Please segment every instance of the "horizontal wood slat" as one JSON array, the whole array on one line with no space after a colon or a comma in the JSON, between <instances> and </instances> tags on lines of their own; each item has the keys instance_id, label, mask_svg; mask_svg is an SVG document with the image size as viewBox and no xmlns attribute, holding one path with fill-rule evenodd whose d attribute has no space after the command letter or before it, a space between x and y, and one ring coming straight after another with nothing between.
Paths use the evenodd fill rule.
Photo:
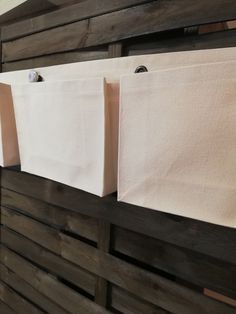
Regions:
<instances>
[{"instance_id":1,"label":"horizontal wood slat","mask_svg":"<svg viewBox=\"0 0 236 314\"><path fill-rule=\"evenodd\" d=\"M185 249L178 246L171 245L165 242L161 241L136 233L117 227L113 227L113 245L112 249L117 252L128 256L144 263L147 265L160 269L194 284L198 286L208 288L221 293L227 295L236 299L236 292L235 288L236 276L236 265L225 263L214 258Z\"/></svg>"},{"instance_id":2,"label":"horizontal wood slat","mask_svg":"<svg viewBox=\"0 0 236 314\"><path fill-rule=\"evenodd\" d=\"M68 210L48 204L40 200L30 197L5 189L1 189L1 202L3 206L22 211L22 212L47 224L54 226L59 229L72 232L76 234L92 241L97 242L98 240L98 220L92 217L86 216L74 211Z\"/></svg>"},{"instance_id":3,"label":"horizontal wood slat","mask_svg":"<svg viewBox=\"0 0 236 314\"><path fill-rule=\"evenodd\" d=\"M196 284L222 293L236 298L235 285L231 279L236 277L236 266L223 263L218 260L210 258L204 255L200 255L172 245L168 245L168 243L159 241L149 237L120 228L115 227L113 231L113 247L112 249L163 270L176 275L183 279L188 280ZM65 230L68 230L95 241L95 237L90 235L98 228L94 219L83 215L44 203L33 198L27 197L6 189L2 189L2 205L15 209L19 209L32 217ZM162 252L161 256L156 252ZM180 265L178 259L182 261ZM183 261L185 265L183 268Z\"/></svg>"},{"instance_id":4,"label":"horizontal wood slat","mask_svg":"<svg viewBox=\"0 0 236 314\"><path fill-rule=\"evenodd\" d=\"M115 286L112 286L111 293L111 307L116 310L117 310L122 313L127 314L135 313L136 314L167 314L170 313L166 311L160 308L159 308L152 304L144 301L131 294L126 291Z\"/></svg>"},{"instance_id":5,"label":"horizontal wood slat","mask_svg":"<svg viewBox=\"0 0 236 314\"><path fill-rule=\"evenodd\" d=\"M146 40L144 41L137 40L136 43L126 43L124 51L125 55L134 55L158 53L189 50L208 49L226 47L236 47L236 29L224 31L201 35L176 36L165 39L156 37L155 41ZM118 49L119 56L121 51L121 45L113 44L109 50L100 50L88 51L75 51L56 54L24 60L3 63L2 68L3 72L46 66L49 66L59 64L63 64L75 62L104 59L114 54L114 49Z\"/></svg>"},{"instance_id":6,"label":"horizontal wood slat","mask_svg":"<svg viewBox=\"0 0 236 314\"><path fill-rule=\"evenodd\" d=\"M25 19L49 12L51 10L56 9L56 7L54 3L53 3L49 0L29 0L25 1L20 1L23 3L16 3L16 0L15 3L15 7L0 16L0 24L1 26L6 24L7 25L11 23L16 23L16 21L24 20ZM3 2L14 2L11 0L7 0Z\"/></svg>"},{"instance_id":7,"label":"horizontal wood slat","mask_svg":"<svg viewBox=\"0 0 236 314\"><path fill-rule=\"evenodd\" d=\"M209 49L227 47L236 47L236 29L231 30L223 31L208 34L200 35L192 35L178 36L167 38L166 39L162 38L158 39L158 36L155 40L149 41L148 40L142 41L137 41L126 45L125 50L125 55L139 55L146 54L159 53L196 50L205 49Z\"/></svg>"},{"instance_id":8,"label":"horizontal wood slat","mask_svg":"<svg viewBox=\"0 0 236 314\"><path fill-rule=\"evenodd\" d=\"M3 62L24 59L49 54L105 44L143 35L174 29L186 27L194 25L234 19L236 18L236 2L233 0L215 0L214 2L202 0L198 1L180 0L160 0L149 3L99 16L86 20L84 20L31 35L9 42L3 43Z\"/></svg>"},{"instance_id":9,"label":"horizontal wood slat","mask_svg":"<svg viewBox=\"0 0 236 314\"><path fill-rule=\"evenodd\" d=\"M69 261L89 271L106 279L116 285L138 296L142 296L143 299L167 310L173 313L189 314L194 313L217 313L221 314L226 313L230 314L234 312L233 308L227 306L222 303L216 302L200 294L164 278L160 276L151 273L128 263L101 251L87 244L68 236L29 218L5 208L2 211L2 224L20 233L53 252L58 254ZM9 258L5 256L6 249L3 249L3 261L7 261L7 265L9 265ZM28 272L25 276L29 276Z\"/></svg>"},{"instance_id":10,"label":"horizontal wood slat","mask_svg":"<svg viewBox=\"0 0 236 314\"><path fill-rule=\"evenodd\" d=\"M56 11L51 12L40 16L2 27L2 40L5 41L17 38L48 29L58 26L68 24L76 21L85 19L111 12L134 6L136 5L153 1L154 0L103 0L101 4L101 0L89 0L69 6L65 7Z\"/></svg>"},{"instance_id":11,"label":"horizontal wood slat","mask_svg":"<svg viewBox=\"0 0 236 314\"><path fill-rule=\"evenodd\" d=\"M103 219L111 223L149 236L158 239L190 249L234 264L236 260L236 229L228 228L193 220L178 216L171 215L115 201L116 197L113 195L107 197L101 198L79 190L74 189L58 183L35 176L6 169L2 169L2 186L6 188L35 198L51 204L64 207L95 218Z\"/></svg>"},{"instance_id":12,"label":"horizontal wood slat","mask_svg":"<svg viewBox=\"0 0 236 314\"><path fill-rule=\"evenodd\" d=\"M25 257L40 266L46 269L51 273L70 282L75 285L82 289L91 295L94 295L95 291L95 281L96 279L94 275L69 262L54 254L33 242L22 236L6 228L2 228L1 233L2 238L1 242L14 251Z\"/></svg>"},{"instance_id":13,"label":"horizontal wood slat","mask_svg":"<svg viewBox=\"0 0 236 314\"><path fill-rule=\"evenodd\" d=\"M99 313L103 314L110 313L103 308L97 305L93 302L79 294L73 290L61 283L52 276L41 270L18 255L14 253L5 247L1 246L1 261L9 268L17 274L44 295L46 296L71 313L78 314L78 307L81 314L90 314Z\"/></svg>"},{"instance_id":14,"label":"horizontal wood slat","mask_svg":"<svg viewBox=\"0 0 236 314\"><path fill-rule=\"evenodd\" d=\"M20 314L24 314L28 313L33 314L43 314L44 312L36 307L25 299L19 295L13 290L7 286L7 285L0 282L0 300L5 303L11 308L16 311L16 313Z\"/></svg>"},{"instance_id":15,"label":"horizontal wood slat","mask_svg":"<svg viewBox=\"0 0 236 314\"><path fill-rule=\"evenodd\" d=\"M95 60L104 59L108 57L108 51L104 48L105 49L90 51L76 51L64 53L61 53L45 56L29 59L18 61L9 62L2 64L2 70L3 72L19 70L32 68L49 66L76 62Z\"/></svg>"},{"instance_id":16,"label":"horizontal wood slat","mask_svg":"<svg viewBox=\"0 0 236 314\"><path fill-rule=\"evenodd\" d=\"M4 303L0 300L0 313L3 314L12 314L17 313L11 309L8 305Z\"/></svg>"},{"instance_id":17,"label":"horizontal wood slat","mask_svg":"<svg viewBox=\"0 0 236 314\"><path fill-rule=\"evenodd\" d=\"M22 295L44 310L49 313L66 314L70 313L60 307L38 291L32 287L32 286L22 279L15 273L2 264L0 264L1 280L11 287L21 295Z\"/></svg>"}]
</instances>

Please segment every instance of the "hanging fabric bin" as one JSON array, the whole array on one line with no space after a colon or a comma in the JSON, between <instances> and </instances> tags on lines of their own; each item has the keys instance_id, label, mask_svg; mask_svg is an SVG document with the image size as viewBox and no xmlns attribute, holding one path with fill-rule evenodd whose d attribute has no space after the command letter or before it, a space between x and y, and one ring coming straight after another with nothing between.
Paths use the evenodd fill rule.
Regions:
<instances>
[{"instance_id":1,"label":"hanging fabric bin","mask_svg":"<svg viewBox=\"0 0 236 314\"><path fill-rule=\"evenodd\" d=\"M126 76L121 79L120 94L120 124L118 186L118 200L148 208L236 228L236 62L228 62L193 66Z\"/></svg>"},{"instance_id":2,"label":"hanging fabric bin","mask_svg":"<svg viewBox=\"0 0 236 314\"><path fill-rule=\"evenodd\" d=\"M19 142L21 165L23 171L42 176L97 195L102 196L116 191L117 181L117 147L118 99L116 95L120 91L113 86L111 94L111 88L102 77L92 79L65 81L43 82L12 86Z\"/></svg>"},{"instance_id":3,"label":"hanging fabric bin","mask_svg":"<svg viewBox=\"0 0 236 314\"><path fill-rule=\"evenodd\" d=\"M9 166L17 165L20 163L17 137L15 119L13 104L12 98L11 89L10 85L0 83L0 132L1 136L0 155L0 166L4 167Z\"/></svg>"},{"instance_id":4,"label":"hanging fabric bin","mask_svg":"<svg viewBox=\"0 0 236 314\"><path fill-rule=\"evenodd\" d=\"M190 51L147 55L108 59L74 63L41 68L35 70L41 77L43 82L34 83L28 84L30 70L25 70L13 72L1 73L0 80L8 84L12 84L15 91L14 101L16 106L21 102L21 109L28 103L31 103L26 107L29 108L38 102L37 97L48 109L44 112L45 118L50 119L52 126L57 122L55 111L51 116L51 103L58 98L51 95L47 100L46 93L51 94L48 90L47 84L60 84L58 97L65 105L63 111L66 120L67 112L65 108L69 100L65 99L64 92L64 87L69 85L72 80L76 81L80 80L85 81L96 77L99 79L106 78L106 91L104 95L107 110L112 111L107 115L112 118L111 122L110 133L107 124L111 120L106 118L106 145L104 176L104 195L111 191L115 191L117 183L114 179L117 175L116 171L117 167L117 140L119 89L119 80L122 75L129 75L140 69L140 65L145 65L148 71L154 71L179 67L210 62L222 62L228 60L235 60L235 54L236 48L226 48L222 49L217 49L197 51ZM36 168L36 160L34 144L30 145L28 140L34 137L33 133L36 126L40 129L42 124L40 119L37 123L33 123L33 128L25 132L31 119L26 118L29 114L25 108L26 113L23 113L22 123L18 117L18 125L22 125L22 130L18 127L19 134L23 139L23 143L21 147L26 145L28 150L25 154L25 148L21 148L21 158L23 170L37 174L57 180L72 186L78 187L84 185L78 184L78 172L73 172L70 166L70 170L74 175L70 174L68 179L67 175L62 174L63 168L58 175L58 170L53 170L54 168L59 169L59 161L63 163L68 161L61 160L60 153L58 162L56 162L57 157L53 156L56 151L53 145L57 146L55 141L49 150L51 156L43 156L48 160L47 167L40 166L40 174ZM41 87L43 92L38 92L38 97L34 96ZM113 157L108 157L107 149ZM46 130L41 133L46 137ZM113 169L108 171L106 167L110 167ZM61 134L62 142L65 135ZM108 146L107 141L113 142ZM86 99L82 95L79 99ZM30 86L35 83L37 87ZM90 91L86 86L88 95ZM85 187L85 191L91 191ZM18 88L16 84L21 84ZM32 152L34 154L29 159ZM39 87L38 84L44 84ZM58 143L61 140L57 138ZM27 146L25 143L27 138Z\"/></svg>"}]
</instances>

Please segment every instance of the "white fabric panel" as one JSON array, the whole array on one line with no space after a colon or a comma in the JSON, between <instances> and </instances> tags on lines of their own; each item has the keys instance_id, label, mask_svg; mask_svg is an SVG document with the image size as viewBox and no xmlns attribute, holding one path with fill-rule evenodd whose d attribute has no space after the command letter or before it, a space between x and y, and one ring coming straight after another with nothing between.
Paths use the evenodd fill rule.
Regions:
<instances>
[{"instance_id":1,"label":"white fabric panel","mask_svg":"<svg viewBox=\"0 0 236 314\"><path fill-rule=\"evenodd\" d=\"M100 196L116 191L117 171L117 129L118 117L115 113L118 108L117 98L111 96L103 77L94 79L66 81L34 83L22 85L16 85L12 86L19 142L22 170L34 174L55 180ZM114 96L119 91L113 91ZM111 119L113 124L108 124Z\"/></svg>"},{"instance_id":2,"label":"white fabric panel","mask_svg":"<svg viewBox=\"0 0 236 314\"><path fill-rule=\"evenodd\" d=\"M121 79L119 164L118 195L119 200L125 202L157 210L231 227L236 227L236 61L227 63L209 64L126 76Z\"/></svg>"}]
</instances>

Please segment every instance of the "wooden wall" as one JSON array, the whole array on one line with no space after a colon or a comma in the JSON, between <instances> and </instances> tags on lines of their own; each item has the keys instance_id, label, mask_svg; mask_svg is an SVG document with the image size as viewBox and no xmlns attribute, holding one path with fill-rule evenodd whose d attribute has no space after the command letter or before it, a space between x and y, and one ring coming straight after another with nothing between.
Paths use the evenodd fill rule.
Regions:
<instances>
[{"instance_id":1,"label":"wooden wall","mask_svg":"<svg viewBox=\"0 0 236 314\"><path fill-rule=\"evenodd\" d=\"M1 254L2 290L0 300L18 313L23 313L28 305L33 307L36 312L40 310L50 313L66 312L73 313L105 313L103 306L116 313L199 313L235 313L232 307L202 295L204 287L232 298L236 298L235 282L236 274L236 230L217 226L116 202L116 196L112 195L102 199L91 195L42 178L12 170L2 169L2 221L1 240L3 245ZM13 297L20 300L15 304L11 301Z\"/></svg>"},{"instance_id":2,"label":"wooden wall","mask_svg":"<svg viewBox=\"0 0 236 314\"><path fill-rule=\"evenodd\" d=\"M208 34L198 35L196 25L232 20L236 19L235 0L219 0L211 1L201 0L197 1L181 0L102 0L85 0L39 16L2 27L1 33L2 45L2 63L3 71L6 71L87 60L147 53L186 50L236 46L236 29Z\"/></svg>"},{"instance_id":3,"label":"wooden wall","mask_svg":"<svg viewBox=\"0 0 236 314\"><path fill-rule=\"evenodd\" d=\"M235 312L232 299L236 299L236 229L226 228L164 213L117 202L116 195L100 198L55 182L24 173L17 169L1 169L1 248L0 313L104 313L147 314L152 313L201 314L230 314ZM202 24L228 21L236 19L236 4L234 0L215 1L159 0L155 1L133 0L120 1L96 0L83 0L45 14L2 27L1 33L2 43L2 70L6 71L94 59L158 52L236 46L235 29L199 34L198 25ZM220 302L204 294L205 288L228 298Z\"/></svg>"}]
</instances>

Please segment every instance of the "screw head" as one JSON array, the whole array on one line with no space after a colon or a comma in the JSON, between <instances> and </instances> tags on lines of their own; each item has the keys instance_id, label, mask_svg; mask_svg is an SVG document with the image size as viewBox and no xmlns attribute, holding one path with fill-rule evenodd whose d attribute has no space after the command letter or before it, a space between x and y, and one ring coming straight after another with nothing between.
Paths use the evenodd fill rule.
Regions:
<instances>
[{"instance_id":1,"label":"screw head","mask_svg":"<svg viewBox=\"0 0 236 314\"><path fill-rule=\"evenodd\" d=\"M38 82L39 81L39 77L40 77L37 71L33 70L30 70L28 77L29 78L29 82Z\"/></svg>"}]
</instances>

